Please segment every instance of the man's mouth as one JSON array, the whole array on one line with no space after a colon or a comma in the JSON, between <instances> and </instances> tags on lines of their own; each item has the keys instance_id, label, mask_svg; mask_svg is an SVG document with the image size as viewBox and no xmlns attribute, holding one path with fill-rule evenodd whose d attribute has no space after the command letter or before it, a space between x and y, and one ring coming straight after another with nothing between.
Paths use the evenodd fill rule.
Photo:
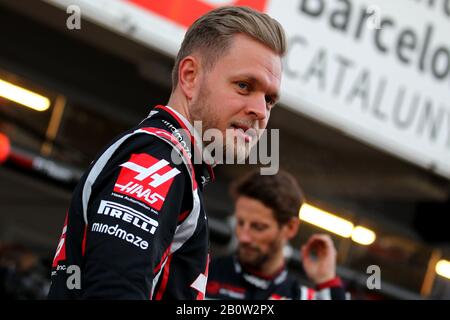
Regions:
<instances>
[{"instance_id":1,"label":"man's mouth","mask_svg":"<svg viewBox=\"0 0 450 320\"><path fill-rule=\"evenodd\" d=\"M240 251L243 253L251 253L249 252L258 253L259 251L259 249L254 247L241 245L239 248L239 252Z\"/></svg>"},{"instance_id":2,"label":"man's mouth","mask_svg":"<svg viewBox=\"0 0 450 320\"><path fill-rule=\"evenodd\" d=\"M250 129L250 127L242 124L231 124L231 128L238 132L236 133L242 135L243 139L244 137L245 142L250 142L253 140L253 136L245 132Z\"/></svg>"},{"instance_id":3,"label":"man's mouth","mask_svg":"<svg viewBox=\"0 0 450 320\"><path fill-rule=\"evenodd\" d=\"M242 129L244 132L248 130L251 127L239 124L232 124L231 126L236 129Z\"/></svg>"}]
</instances>

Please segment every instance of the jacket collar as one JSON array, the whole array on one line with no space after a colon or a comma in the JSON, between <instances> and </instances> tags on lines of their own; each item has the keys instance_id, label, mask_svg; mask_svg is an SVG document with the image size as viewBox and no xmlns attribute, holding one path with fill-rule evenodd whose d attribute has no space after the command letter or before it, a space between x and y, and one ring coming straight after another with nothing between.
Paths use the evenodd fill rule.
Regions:
<instances>
[{"instance_id":1,"label":"jacket collar","mask_svg":"<svg viewBox=\"0 0 450 320\"><path fill-rule=\"evenodd\" d=\"M237 256L235 254L234 259L234 266L236 273L240 274L246 282L250 283L254 286L264 290L268 289L272 284L278 285L286 280L288 273L285 264L272 276L267 276L253 270L248 269L243 267L238 260Z\"/></svg>"},{"instance_id":2,"label":"jacket collar","mask_svg":"<svg viewBox=\"0 0 450 320\"><path fill-rule=\"evenodd\" d=\"M204 185L215 180L214 172L213 169L216 164L213 157L205 147L204 149L201 133L197 132L190 122L181 114L169 106L157 105L150 113L148 118L155 117L159 114L163 114L165 116L161 120L170 133L171 132L189 151L188 153L191 157L194 167L202 167L201 174L202 180L200 181L202 185ZM198 163L196 159L202 159L202 163ZM183 129L183 133L180 134L179 129Z\"/></svg>"}]
</instances>

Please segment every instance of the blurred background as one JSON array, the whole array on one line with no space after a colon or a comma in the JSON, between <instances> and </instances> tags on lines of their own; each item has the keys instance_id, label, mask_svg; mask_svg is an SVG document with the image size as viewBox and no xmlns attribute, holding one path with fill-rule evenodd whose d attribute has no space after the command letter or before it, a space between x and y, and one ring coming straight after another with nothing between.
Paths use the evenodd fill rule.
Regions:
<instances>
[{"instance_id":1,"label":"blurred background","mask_svg":"<svg viewBox=\"0 0 450 320\"><path fill-rule=\"evenodd\" d=\"M83 172L103 146L117 135L144 119L154 105L167 103L171 88L171 68L185 30L197 17L216 6L225 4L248 5L270 14L282 22L288 35L289 49L285 61L281 103L272 113L269 128L280 129L280 167L294 174L305 192L308 203L299 214L302 223L299 234L286 251L290 269L307 283L297 248L314 233L325 232L332 236L338 251L338 272L354 299L450 299L450 1L375 0L371 1L267 0L214 1L186 0L155 1L150 0L0 0L0 296L4 299L43 299L48 289L51 264L73 188ZM210 220L212 255L231 253L236 245L233 237L232 200L227 196L229 183L253 167L246 165L219 165L215 170L217 181L206 189L206 199ZM370 265L380 266L382 288L370 290L367 285Z\"/></svg>"}]
</instances>

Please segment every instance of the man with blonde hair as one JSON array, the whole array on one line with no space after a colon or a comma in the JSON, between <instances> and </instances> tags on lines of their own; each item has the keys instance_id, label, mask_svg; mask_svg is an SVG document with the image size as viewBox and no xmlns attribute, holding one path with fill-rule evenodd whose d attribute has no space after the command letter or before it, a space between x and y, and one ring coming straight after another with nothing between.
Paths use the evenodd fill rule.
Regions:
<instances>
[{"instance_id":1,"label":"man with blonde hair","mask_svg":"<svg viewBox=\"0 0 450 320\"><path fill-rule=\"evenodd\" d=\"M222 133L224 148L233 148L237 157L247 156L248 146L254 146L267 124L271 110L277 101L281 78L281 59L286 49L285 35L281 25L267 15L245 7L223 7L214 10L199 18L187 31L174 66L172 92L167 106L155 106L147 119L112 142L90 166L75 190L55 256L52 271L52 282L49 299L85 299L96 298L121 299L200 299L204 297L208 272L208 229L202 194L204 186L213 179L212 167L214 163L211 156L203 157L201 162L195 161L198 154L203 155L203 140L194 129L194 122L201 121L204 130L213 129ZM232 141L225 141L226 131L232 132Z\"/></svg>"}]
</instances>

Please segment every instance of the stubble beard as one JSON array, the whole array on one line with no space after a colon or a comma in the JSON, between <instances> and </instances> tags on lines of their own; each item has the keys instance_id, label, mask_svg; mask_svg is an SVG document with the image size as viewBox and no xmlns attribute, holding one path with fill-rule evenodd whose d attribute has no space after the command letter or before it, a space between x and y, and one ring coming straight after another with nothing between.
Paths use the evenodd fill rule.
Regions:
<instances>
[{"instance_id":1,"label":"stubble beard","mask_svg":"<svg viewBox=\"0 0 450 320\"><path fill-rule=\"evenodd\" d=\"M256 270L261 270L263 265L268 261L270 257L268 253L264 254L259 249L255 248L255 256L253 257L247 254L239 248L238 249L238 257L239 261L243 266Z\"/></svg>"},{"instance_id":2,"label":"stubble beard","mask_svg":"<svg viewBox=\"0 0 450 320\"><path fill-rule=\"evenodd\" d=\"M192 121L201 121L202 123L203 132L209 129L218 129L219 125L219 117L217 113L213 111L214 109L210 103L211 92L204 83L202 83L198 99L192 102L190 108L190 113ZM232 128L227 128L226 131L231 130L229 135L228 133L222 131L222 141L214 142L217 146L218 142L222 146L223 156L227 155L233 151L233 159L236 161L243 161L249 157L251 150L256 144L260 134L257 134L257 138L250 143L247 142L237 137ZM224 159L215 159L219 161Z\"/></svg>"},{"instance_id":3,"label":"stubble beard","mask_svg":"<svg viewBox=\"0 0 450 320\"><path fill-rule=\"evenodd\" d=\"M255 257L251 257L241 250L241 246L238 247L238 258L240 263L244 266L255 270L264 272L264 265L271 260L278 254L279 250L282 250L282 243L276 238L270 245L266 253L263 253L258 247L253 247L255 253Z\"/></svg>"}]
</instances>

